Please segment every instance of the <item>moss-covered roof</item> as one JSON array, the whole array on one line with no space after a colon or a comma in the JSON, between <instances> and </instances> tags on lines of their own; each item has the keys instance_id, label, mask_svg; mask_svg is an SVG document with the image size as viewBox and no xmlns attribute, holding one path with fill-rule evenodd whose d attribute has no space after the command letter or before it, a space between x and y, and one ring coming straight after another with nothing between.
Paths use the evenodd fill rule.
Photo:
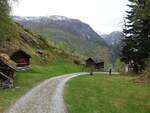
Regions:
<instances>
[{"instance_id":1,"label":"moss-covered roof","mask_svg":"<svg viewBox=\"0 0 150 113\"><path fill-rule=\"evenodd\" d=\"M0 54L0 60L6 65L15 70L17 70L16 67L16 63L10 59L10 58L7 54L1 53Z\"/></svg>"}]
</instances>

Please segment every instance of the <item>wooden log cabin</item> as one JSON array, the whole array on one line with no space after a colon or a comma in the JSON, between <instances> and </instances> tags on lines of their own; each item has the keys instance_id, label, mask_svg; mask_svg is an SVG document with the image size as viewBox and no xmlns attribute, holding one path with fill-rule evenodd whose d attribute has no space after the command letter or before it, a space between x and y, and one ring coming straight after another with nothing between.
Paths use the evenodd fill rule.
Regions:
<instances>
[{"instance_id":1,"label":"wooden log cabin","mask_svg":"<svg viewBox=\"0 0 150 113\"><path fill-rule=\"evenodd\" d=\"M0 87L5 88L9 88L13 87L14 72L17 70L16 67L16 63L14 61L10 60L9 56L8 56L5 54L0 54Z\"/></svg>"},{"instance_id":2,"label":"wooden log cabin","mask_svg":"<svg viewBox=\"0 0 150 113\"><path fill-rule=\"evenodd\" d=\"M27 54L27 53L21 50L19 50L10 55L10 58L17 63L17 69L28 69L30 64L30 60L31 56Z\"/></svg>"},{"instance_id":3,"label":"wooden log cabin","mask_svg":"<svg viewBox=\"0 0 150 113\"><path fill-rule=\"evenodd\" d=\"M98 56L94 57L91 57L86 60L86 68L99 69L103 69L104 67L104 59L102 57Z\"/></svg>"}]
</instances>

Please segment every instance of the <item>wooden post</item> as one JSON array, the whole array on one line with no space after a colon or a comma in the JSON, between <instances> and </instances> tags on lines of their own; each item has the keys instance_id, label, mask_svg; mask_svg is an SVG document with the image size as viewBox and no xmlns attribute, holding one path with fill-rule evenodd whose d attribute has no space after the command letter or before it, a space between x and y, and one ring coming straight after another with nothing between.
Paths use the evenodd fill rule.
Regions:
<instances>
[{"instance_id":1,"label":"wooden post","mask_svg":"<svg viewBox=\"0 0 150 113\"><path fill-rule=\"evenodd\" d=\"M91 68L90 75L93 75L93 70Z\"/></svg>"},{"instance_id":2,"label":"wooden post","mask_svg":"<svg viewBox=\"0 0 150 113\"><path fill-rule=\"evenodd\" d=\"M90 69L90 75L93 75L93 73L95 70L95 66L93 64Z\"/></svg>"},{"instance_id":3,"label":"wooden post","mask_svg":"<svg viewBox=\"0 0 150 113\"><path fill-rule=\"evenodd\" d=\"M110 67L109 71L109 75L111 75L111 71L112 71Z\"/></svg>"},{"instance_id":4,"label":"wooden post","mask_svg":"<svg viewBox=\"0 0 150 113\"><path fill-rule=\"evenodd\" d=\"M2 86L2 80L0 80L0 89Z\"/></svg>"}]
</instances>

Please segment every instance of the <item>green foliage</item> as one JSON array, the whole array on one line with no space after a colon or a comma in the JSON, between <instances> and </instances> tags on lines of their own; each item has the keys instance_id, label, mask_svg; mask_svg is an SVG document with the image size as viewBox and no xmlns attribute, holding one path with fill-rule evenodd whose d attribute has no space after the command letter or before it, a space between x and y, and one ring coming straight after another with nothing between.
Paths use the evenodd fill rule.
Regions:
<instances>
[{"instance_id":1,"label":"green foliage","mask_svg":"<svg viewBox=\"0 0 150 113\"><path fill-rule=\"evenodd\" d=\"M1 21L5 21L9 18L9 14L10 8L8 4L8 0L1 0L0 3L0 19Z\"/></svg>"},{"instance_id":2,"label":"green foliage","mask_svg":"<svg viewBox=\"0 0 150 113\"><path fill-rule=\"evenodd\" d=\"M10 10L9 3L8 5L9 0L1 0L0 3L0 43L4 42L5 41L9 41L13 39L15 37L17 37L16 28L16 27L11 20L10 16L9 15Z\"/></svg>"},{"instance_id":3,"label":"green foliage","mask_svg":"<svg viewBox=\"0 0 150 113\"><path fill-rule=\"evenodd\" d=\"M8 22L10 21L9 18L9 8L8 1L6 0L1 0L0 3L0 43L4 40L5 40L9 39L9 33L7 31L9 27Z\"/></svg>"},{"instance_id":4,"label":"green foliage","mask_svg":"<svg viewBox=\"0 0 150 113\"><path fill-rule=\"evenodd\" d=\"M150 58L150 0L128 0L132 3L129 5L127 5L131 8L130 11L127 11L127 15L128 14L126 18L124 31L125 37L125 39L123 39L124 45L122 51L121 59L126 63L131 65L133 68L135 72L139 72L139 71L143 70L146 65L148 58ZM133 62L130 61L132 60Z\"/></svg>"},{"instance_id":5,"label":"green foliage","mask_svg":"<svg viewBox=\"0 0 150 113\"><path fill-rule=\"evenodd\" d=\"M73 62L78 65L81 65L82 63L83 62L79 59L73 59Z\"/></svg>"},{"instance_id":6,"label":"green foliage","mask_svg":"<svg viewBox=\"0 0 150 113\"><path fill-rule=\"evenodd\" d=\"M141 79L148 81L150 81L150 62L146 67L142 74Z\"/></svg>"},{"instance_id":7,"label":"green foliage","mask_svg":"<svg viewBox=\"0 0 150 113\"><path fill-rule=\"evenodd\" d=\"M118 72L124 72L125 70L125 64L124 63L119 60L121 59L117 59L117 60L114 65L114 70Z\"/></svg>"},{"instance_id":8,"label":"green foliage","mask_svg":"<svg viewBox=\"0 0 150 113\"><path fill-rule=\"evenodd\" d=\"M134 77L128 76L112 75L112 76L101 74L97 74L93 76L87 75L81 76L71 79L67 84L65 88L65 101L69 113L149 113L150 111L150 84L135 84L130 80Z\"/></svg>"},{"instance_id":9,"label":"green foliage","mask_svg":"<svg viewBox=\"0 0 150 113\"><path fill-rule=\"evenodd\" d=\"M70 49L67 43L62 41L60 43L59 41L56 45L55 43L55 47L66 50L70 50Z\"/></svg>"},{"instance_id":10,"label":"green foliage","mask_svg":"<svg viewBox=\"0 0 150 113\"><path fill-rule=\"evenodd\" d=\"M13 24L14 23L10 21L12 20L6 21L4 21L0 20L0 43L7 41L10 41L19 36L18 35L18 34L16 30L17 30L16 26Z\"/></svg>"}]
</instances>

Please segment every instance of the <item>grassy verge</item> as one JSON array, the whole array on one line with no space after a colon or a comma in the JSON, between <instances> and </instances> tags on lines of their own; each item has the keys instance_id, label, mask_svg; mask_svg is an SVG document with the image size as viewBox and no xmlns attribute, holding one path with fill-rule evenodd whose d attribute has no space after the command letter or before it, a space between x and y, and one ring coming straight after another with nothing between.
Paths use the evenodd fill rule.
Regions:
<instances>
[{"instance_id":1,"label":"grassy verge","mask_svg":"<svg viewBox=\"0 0 150 113\"><path fill-rule=\"evenodd\" d=\"M150 84L140 84L134 83L131 81L132 77L126 76L114 75L110 76L101 74L102 75L99 74L92 76L87 75L74 78L67 83L65 90L65 100L69 113L150 113Z\"/></svg>"},{"instance_id":2,"label":"grassy verge","mask_svg":"<svg viewBox=\"0 0 150 113\"><path fill-rule=\"evenodd\" d=\"M17 99L30 89L39 83L51 77L58 75L69 73L77 72L81 72L82 70L82 68L70 62L66 61L52 61L54 62L49 62L45 64L36 65L32 65L30 70L26 71L17 72L16 75L14 83L15 87L11 89L0 89L0 113L1 113L17 100Z\"/></svg>"}]
</instances>

